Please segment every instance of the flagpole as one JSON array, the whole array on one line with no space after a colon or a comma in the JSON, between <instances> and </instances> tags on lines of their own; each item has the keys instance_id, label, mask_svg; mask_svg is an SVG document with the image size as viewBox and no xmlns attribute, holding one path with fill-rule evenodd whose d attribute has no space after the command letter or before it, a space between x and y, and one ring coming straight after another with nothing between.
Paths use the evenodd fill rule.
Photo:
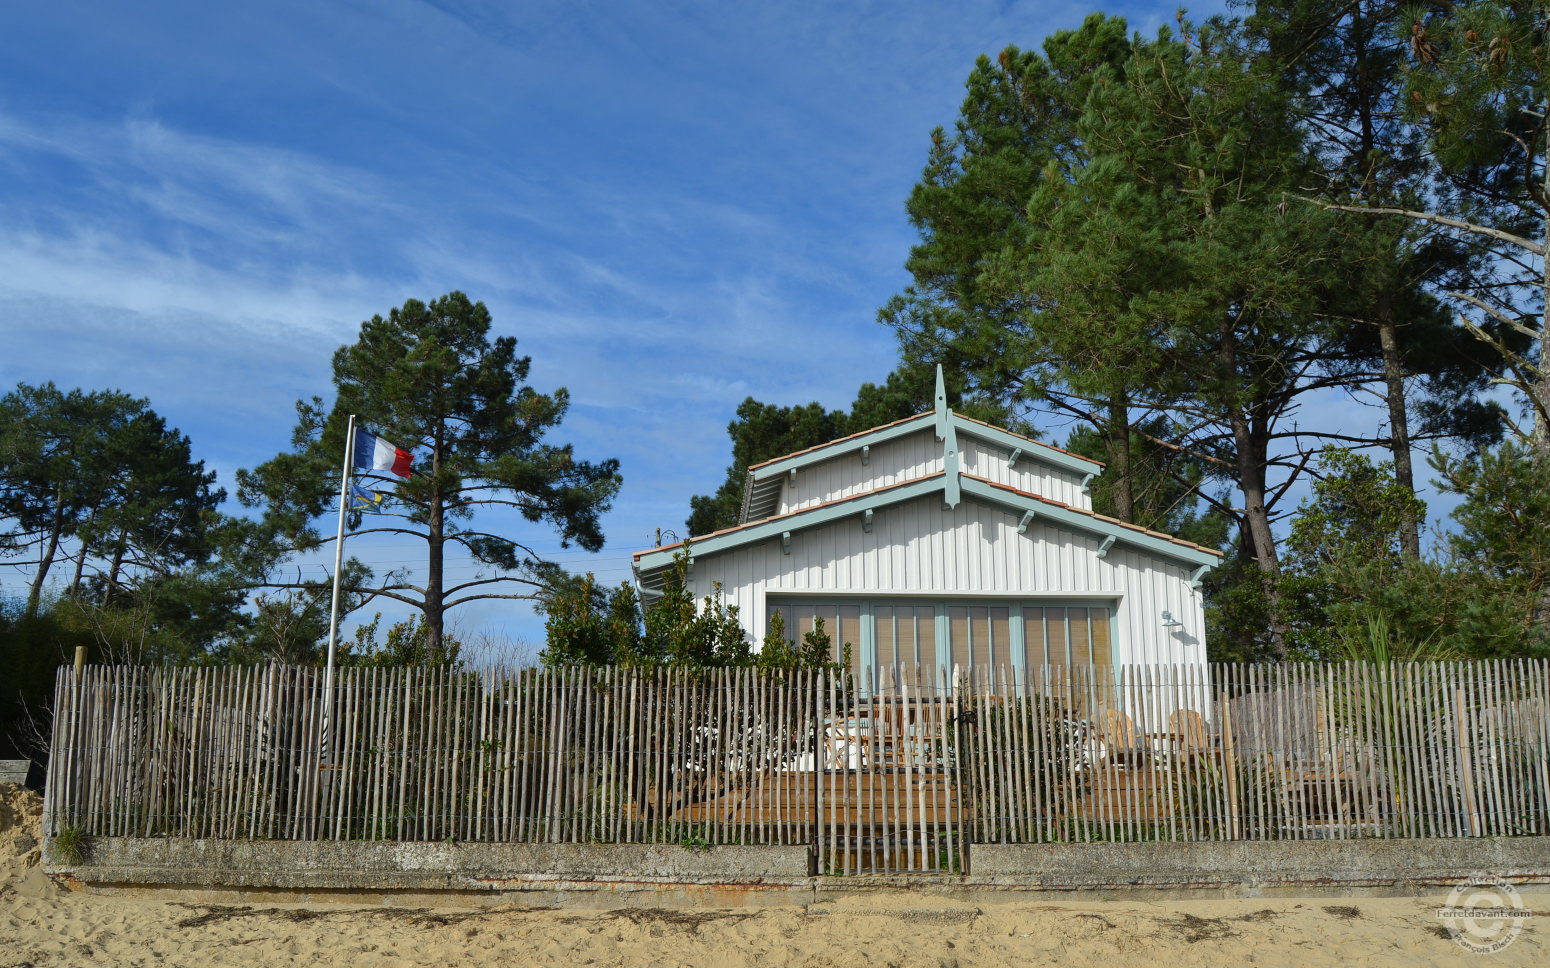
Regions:
<instances>
[{"instance_id":1,"label":"flagpole","mask_svg":"<svg viewBox=\"0 0 1550 968\"><path fill-rule=\"evenodd\" d=\"M333 578L332 597L324 688L325 692L321 751L326 758L328 750L334 700L334 689L335 657L341 595L341 576L348 500L354 460L356 416L352 414L348 419L345 453L342 470Z\"/></svg>"}]
</instances>

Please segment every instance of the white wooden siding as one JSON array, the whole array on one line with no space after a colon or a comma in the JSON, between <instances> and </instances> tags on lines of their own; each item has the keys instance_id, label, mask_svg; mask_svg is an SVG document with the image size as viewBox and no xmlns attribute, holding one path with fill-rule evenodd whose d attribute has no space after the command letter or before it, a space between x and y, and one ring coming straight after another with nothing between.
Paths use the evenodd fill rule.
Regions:
<instances>
[{"instance_id":1,"label":"white wooden siding","mask_svg":"<svg viewBox=\"0 0 1550 968\"><path fill-rule=\"evenodd\" d=\"M942 446L928 423L923 430L870 447L867 464L863 464L859 447L838 456L797 470L795 486L783 484L778 512L782 514L849 497L857 493L924 477L944 470Z\"/></svg>"},{"instance_id":2,"label":"white wooden siding","mask_svg":"<svg viewBox=\"0 0 1550 968\"><path fill-rule=\"evenodd\" d=\"M858 493L923 477L944 470L942 445L929 424L918 432L871 447L867 463L862 464L860 447L797 471L795 487L783 482L777 513L782 514L854 496ZM959 431L960 459L963 472L1090 511L1091 499L1081 488L1082 475L1040 462L1025 451L1015 467L1006 466L1010 451ZM1039 446L1030 443L1029 451Z\"/></svg>"},{"instance_id":3,"label":"white wooden siding","mask_svg":"<svg viewBox=\"0 0 1550 968\"><path fill-rule=\"evenodd\" d=\"M718 581L730 603L738 605L745 626L756 643L762 635L767 595L801 593L954 600L984 596L1107 602L1115 604L1116 663L1204 663L1204 612L1199 592L1189 587L1190 568L1116 542L1105 559L1096 557L1101 538L1055 527L1036 518L1023 535L1017 532L1019 513L968 499L949 511L935 495L876 510L872 532L863 531L860 515L791 534L791 555L783 554L778 537L738 549L696 556L692 579L694 595L702 596ZM1161 612L1169 611L1183 627L1164 629Z\"/></svg>"},{"instance_id":4,"label":"white wooden siding","mask_svg":"<svg viewBox=\"0 0 1550 968\"><path fill-rule=\"evenodd\" d=\"M962 469L965 473L1064 503L1085 510L1091 510L1091 496L1081 488L1082 475L1038 461L1028 453L1039 446L1033 443L1026 448L1014 467L1007 467L1010 451L994 444L960 433L959 438Z\"/></svg>"}]
</instances>

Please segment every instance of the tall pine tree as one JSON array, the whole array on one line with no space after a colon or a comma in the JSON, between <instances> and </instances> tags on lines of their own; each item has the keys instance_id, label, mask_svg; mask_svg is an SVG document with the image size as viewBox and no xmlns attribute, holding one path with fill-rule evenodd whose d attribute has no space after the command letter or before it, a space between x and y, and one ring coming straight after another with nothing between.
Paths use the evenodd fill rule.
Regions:
<instances>
[{"instance_id":1,"label":"tall pine tree","mask_svg":"<svg viewBox=\"0 0 1550 968\"><path fill-rule=\"evenodd\" d=\"M424 578L417 582L396 573L348 589L363 599L380 595L419 608L425 618L428 651L441 649L447 611L470 602L491 599L535 599L544 595L552 568L530 545L475 518L478 513L501 508L558 533L561 543L596 552L605 541L598 521L621 485L617 460L579 461L570 445L550 444L545 438L565 415L569 400L564 388L547 395L525 385L531 358L517 356L514 336L491 337L492 318L485 305L454 291L427 304L416 300L362 323L357 342L340 348L333 356L334 402L327 406L320 397L299 403L294 448L251 471L239 472L239 496L247 506L263 508L272 527L295 552L314 550L330 540L317 526L336 507L338 470L349 414L391 442L416 454L414 475L392 487L387 515L352 518L349 535L384 534L412 537L425 543ZM462 551L492 573L449 584L445 566L449 545ZM304 583L267 581L264 587L304 587Z\"/></svg>"}]
</instances>

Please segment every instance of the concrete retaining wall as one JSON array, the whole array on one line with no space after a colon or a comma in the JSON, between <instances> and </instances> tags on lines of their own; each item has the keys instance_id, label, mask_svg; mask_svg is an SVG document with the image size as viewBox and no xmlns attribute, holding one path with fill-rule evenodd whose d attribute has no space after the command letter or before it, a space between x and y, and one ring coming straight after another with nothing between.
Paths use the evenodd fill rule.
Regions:
<instances>
[{"instance_id":1,"label":"concrete retaining wall","mask_svg":"<svg viewBox=\"0 0 1550 968\"><path fill-rule=\"evenodd\" d=\"M1489 872L1527 884L1550 883L1550 837L1523 838L1424 839L1252 842L1166 842L972 846L972 868L975 879L1014 882L1033 888L1089 891L1130 888L1220 888L1244 895L1315 886L1376 887L1424 886L1453 882L1472 873Z\"/></svg>"},{"instance_id":2,"label":"concrete retaining wall","mask_svg":"<svg viewBox=\"0 0 1550 968\"><path fill-rule=\"evenodd\" d=\"M152 883L170 885L269 888L375 890L500 890L517 881L548 880L640 879L696 883L749 883L807 878L811 870L807 846L722 846L699 850L675 845L282 841L239 841L166 838L91 838L77 863L70 863L51 840L45 844L44 864L51 873L66 873L85 883Z\"/></svg>"},{"instance_id":3,"label":"concrete retaining wall","mask_svg":"<svg viewBox=\"0 0 1550 968\"><path fill-rule=\"evenodd\" d=\"M1550 838L1197 843L973 845L969 876L813 877L806 846L722 846L700 851L669 845L227 841L159 838L93 838L78 862L69 862L52 842L45 843L44 868L71 886L110 892L177 891L227 897L265 893L273 900L333 899L357 902L438 904L493 903L517 894L526 906L647 906L809 903L851 894L905 889L966 899L1007 900L1037 890L1105 897L1137 891L1167 897L1301 895L1426 894L1476 872L1507 877L1531 891L1550 884Z\"/></svg>"}]
</instances>

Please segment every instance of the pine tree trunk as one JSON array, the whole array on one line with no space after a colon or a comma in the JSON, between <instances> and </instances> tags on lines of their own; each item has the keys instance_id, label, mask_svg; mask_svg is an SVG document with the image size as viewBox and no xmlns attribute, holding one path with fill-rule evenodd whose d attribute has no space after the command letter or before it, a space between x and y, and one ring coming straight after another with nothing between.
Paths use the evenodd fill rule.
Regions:
<instances>
[{"instance_id":1,"label":"pine tree trunk","mask_svg":"<svg viewBox=\"0 0 1550 968\"><path fill-rule=\"evenodd\" d=\"M1256 565L1267 605L1272 649L1277 659L1286 659L1288 634L1281 602L1278 554L1266 504L1266 486L1263 456L1266 444L1260 435L1254 433L1250 422L1241 411L1235 410L1230 419L1237 450L1237 471L1245 502L1245 524L1250 540L1250 552Z\"/></svg>"},{"instance_id":2,"label":"pine tree trunk","mask_svg":"<svg viewBox=\"0 0 1550 968\"><path fill-rule=\"evenodd\" d=\"M62 493L62 487L56 486L54 517L30 588L26 606L26 614L29 618L36 616L41 602L41 592L52 564L57 554L64 525L64 513Z\"/></svg>"},{"instance_id":3,"label":"pine tree trunk","mask_svg":"<svg viewBox=\"0 0 1550 968\"><path fill-rule=\"evenodd\" d=\"M1129 423L1128 400L1122 395L1111 400L1106 430L1109 465L1107 469L1110 489L1114 502L1114 516L1129 523L1135 523L1134 504L1134 484L1132 476L1130 454L1131 437Z\"/></svg>"},{"instance_id":4,"label":"pine tree trunk","mask_svg":"<svg viewBox=\"0 0 1550 968\"><path fill-rule=\"evenodd\" d=\"M116 595L119 585L119 578L127 548L127 533L121 531L111 563L107 582L103 594L103 604L107 605Z\"/></svg>"},{"instance_id":5,"label":"pine tree trunk","mask_svg":"<svg viewBox=\"0 0 1550 968\"><path fill-rule=\"evenodd\" d=\"M1538 366L1533 375L1533 384L1529 391L1535 402L1535 421L1531 442L1535 455L1543 462L1550 454L1550 427L1546 427L1546 414L1550 414L1550 326L1546 325L1550 312L1550 258L1541 259L1541 283L1542 305L1538 352ZM1541 185L1545 196L1550 196L1550 126L1547 126L1544 148L1546 153L1542 159ZM1543 216L1543 244L1550 248L1550 211ZM1541 109L1550 110L1550 102L1546 102Z\"/></svg>"},{"instance_id":6,"label":"pine tree trunk","mask_svg":"<svg viewBox=\"0 0 1550 968\"><path fill-rule=\"evenodd\" d=\"M75 566L70 587L69 596L73 599L79 599L84 575L84 566L88 556L89 550L88 546L83 542L76 557Z\"/></svg>"},{"instance_id":7,"label":"pine tree trunk","mask_svg":"<svg viewBox=\"0 0 1550 968\"><path fill-rule=\"evenodd\" d=\"M1278 554L1266 504L1267 489L1265 468L1268 445L1268 430L1259 426L1241 406L1234 404L1229 407L1228 422L1234 439L1238 482L1244 497L1245 524L1251 541L1249 550L1257 568L1267 607L1272 651L1279 660L1287 657L1289 632L1281 603ZM1239 381L1233 319L1227 318L1221 323L1218 359L1224 385L1236 386Z\"/></svg>"},{"instance_id":8,"label":"pine tree trunk","mask_svg":"<svg viewBox=\"0 0 1550 968\"><path fill-rule=\"evenodd\" d=\"M1415 493L1413 464L1405 392L1403 363L1398 344L1391 292L1385 287L1379 294L1379 332L1384 368L1385 395L1389 413L1390 445L1394 466L1395 481L1411 495ZM1402 555L1413 560L1420 559L1419 531L1421 522L1412 505L1406 505L1400 524L1400 548Z\"/></svg>"},{"instance_id":9,"label":"pine tree trunk","mask_svg":"<svg viewBox=\"0 0 1550 968\"><path fill-rule=\"evenodd\" d=\"M440 476L441 441L439 435L434 442L432 457L432 483L429 503L428 532L428 570L423 611L428 631L425 651L430 655L438 654L442 646L444 617L444 511L443 498L439 488Z\"/></svg>"}]
</instances>

